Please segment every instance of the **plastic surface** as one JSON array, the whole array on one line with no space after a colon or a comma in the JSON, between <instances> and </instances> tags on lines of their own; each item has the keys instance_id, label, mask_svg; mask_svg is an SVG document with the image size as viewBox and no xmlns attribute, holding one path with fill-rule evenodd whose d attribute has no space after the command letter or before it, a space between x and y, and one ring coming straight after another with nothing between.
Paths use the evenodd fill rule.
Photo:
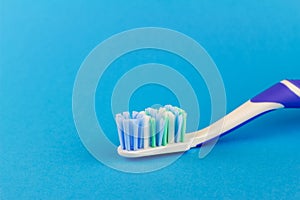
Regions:
<instances>
[{"instance_id":1,"label":"plastic surface","mask_svg":"<svg viewBox=\"0 0 300 200\"><path fill-rule=\"evenodd\" d=\"M300 108L300 97L290 88L285 84L286 80L285 82L281 82L276 84L270 88L261 93L255 97L250 100L253 102L273 102L282 104L286 108ZM292 83L299 83L295 81L293 82L289 82Z\"/></svg>"},{"instance_id":2,"label":"plastic surface","mask_svg":"<svg viewBox=\"0 0 300 200\"><path fill-rule=\"evenodd\" d=\"M300 88L300 80L287 80L290 82L299 88Z\"/></svg>"}]
</instances>

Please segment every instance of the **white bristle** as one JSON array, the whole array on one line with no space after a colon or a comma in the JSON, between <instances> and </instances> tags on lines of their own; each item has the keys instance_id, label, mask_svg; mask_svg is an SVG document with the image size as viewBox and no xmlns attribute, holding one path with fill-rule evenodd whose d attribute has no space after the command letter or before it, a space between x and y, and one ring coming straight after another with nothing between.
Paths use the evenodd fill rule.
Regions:
<instances>
[{"instance_id":1,"label":"white bristle","mask_svg":"<svg viewBox=\"0 0 300 200\"><path fill-rule=\"evenodd\" d=\"M138 123L137 119L130 119L130 132L131 130L130 136L132 137L133 135L133 150L137 150L138 148Z\"/></svg>"},{"instance_id":2,"label":"white bristle","mask_svg":"<svg viewBox=\"0 0 300 200\"><path fill-rule=\"evenodd\" d=\"M144 134L144 148L148 148L149 147L150 139L150 124L149 126L150 121L150 117L145 115L144 120L143 130Z\"/></svg>"},{"instance_id":3,"label":"white bristle","mask_svg":"<svg viewBox=\"0 0 300 200\"><path fill-rule=\"evenodd\" d=\"M175 117L173 113L169 111L167 113L169 119L168 132L168 143L174 143L175 127Z\"/></svg>"}]
</instances>

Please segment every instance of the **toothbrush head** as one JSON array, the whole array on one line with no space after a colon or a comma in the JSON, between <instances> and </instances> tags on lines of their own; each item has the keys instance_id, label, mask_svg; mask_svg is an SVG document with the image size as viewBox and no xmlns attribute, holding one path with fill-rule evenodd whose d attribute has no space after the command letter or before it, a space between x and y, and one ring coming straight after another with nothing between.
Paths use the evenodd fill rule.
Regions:
<instances>
[{"instance_id":1,"label":"toothbrush head","mask_svg":"<svg viewBox=\"0 0 300 200\"><path fill-rule=\"evenodd\" d=\"M118 153L123 156L128 157L140 157L153 155L167 153L184 151L190 148L185 142L186 124L187 113L184 110L174 106L167 105L158 109L152 108L148 108L143 111L139 112L134 111L130 114L129 112L124 112L116 115L116 121L120 145L118 148Z\"/></svg>"}]
</instances>

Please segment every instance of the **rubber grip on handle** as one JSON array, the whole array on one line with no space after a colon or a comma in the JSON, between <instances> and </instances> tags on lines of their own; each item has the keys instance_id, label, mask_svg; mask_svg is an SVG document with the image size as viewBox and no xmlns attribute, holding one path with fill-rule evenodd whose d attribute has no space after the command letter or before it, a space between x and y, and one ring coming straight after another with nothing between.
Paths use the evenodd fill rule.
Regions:
<instances>
[{"instance_id":1,"label":"rubber grip on handle","mask_svg":"<svg viewBox=\"0 0 300 200\"><path fill-rule=\"evenodd\" d=\"M291 88L282 82L278 83L251 99L251 102L271 102L278 103L282 104L285 108L300 108L300 96L292 89L294 88L295 90L300 91L300 80L287 80L288 84L292 84L293 88Z\"/></svg>"}]
</instances>

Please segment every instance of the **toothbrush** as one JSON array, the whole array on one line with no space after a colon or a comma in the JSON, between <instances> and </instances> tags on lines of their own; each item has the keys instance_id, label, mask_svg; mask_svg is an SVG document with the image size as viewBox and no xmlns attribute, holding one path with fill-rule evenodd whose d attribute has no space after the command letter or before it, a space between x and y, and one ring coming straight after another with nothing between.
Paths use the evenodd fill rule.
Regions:
<instances>
[{"instance_id":1,"label":"toothbrush","mask_svg":"<svg viewBox=\"0 0 300 200\"><path fill-rule=\"evenodd\" d=\"M141 157L179 152L183 152L195 147L212 139L230 132L235 129L243 125L261 115L271 111L283 108L300 108L300 80L283 80L249 100L221 119L205 128L191 133L185 133L186 125L186 112L179 108L167 105L159 109L148 108L144 111L138 112L132 112L132 115L128 112L116 115L116 121L120 143L120 145L117 150L120 155L126 157Z\"/></svg>"}]
</instances>

